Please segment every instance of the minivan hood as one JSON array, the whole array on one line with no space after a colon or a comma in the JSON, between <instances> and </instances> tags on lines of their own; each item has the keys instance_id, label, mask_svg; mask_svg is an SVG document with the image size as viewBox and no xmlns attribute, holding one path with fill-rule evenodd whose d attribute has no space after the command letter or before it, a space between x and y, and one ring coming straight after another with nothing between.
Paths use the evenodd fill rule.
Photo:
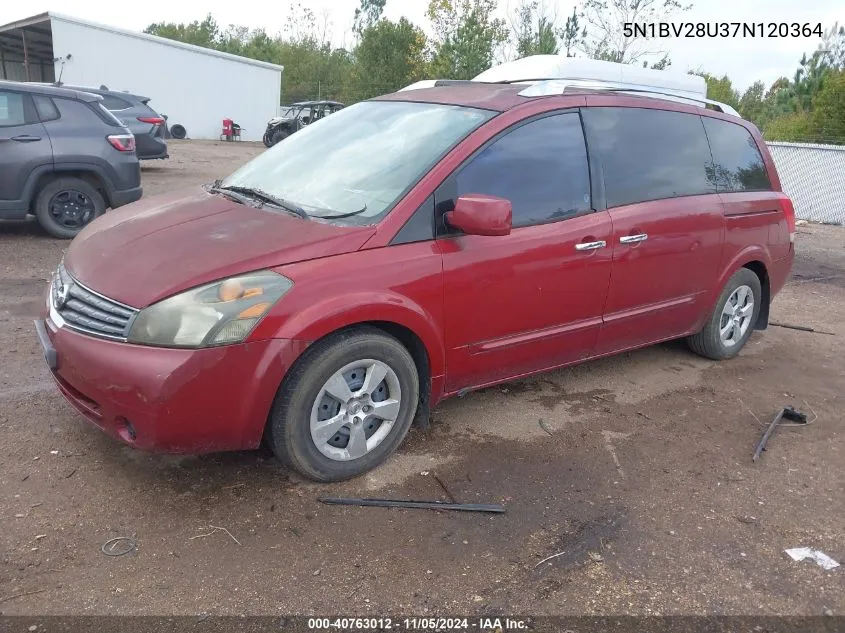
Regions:
<instances>
[{"instance_id":1,"label":"minivan hood","mask_svg":"<svg viewBox=\"0 0 845 633\"><path fill-rule=\"evenodd\" d=\"M359 249L375 231L375 227L345 227L297 218L271 209L255 209L196 187L146 199L107 213L90 224L71 243L65 258L66 269L84 285L105 296L131 306L141 308L186 289L233 275L295 262L352 252Z\"/></svg>"}]
</instances>

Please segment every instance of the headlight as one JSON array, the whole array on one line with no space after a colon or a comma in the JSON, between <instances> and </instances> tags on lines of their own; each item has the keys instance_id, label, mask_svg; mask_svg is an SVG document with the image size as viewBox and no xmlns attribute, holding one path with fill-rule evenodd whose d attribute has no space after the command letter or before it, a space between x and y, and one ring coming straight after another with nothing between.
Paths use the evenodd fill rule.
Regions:
<instances>
[{"instance_id":1,"label":"headlight","mask_svg":"<svg viewBox=\"0 0 845 633\"><path fill-rule=\"evenodd\" d=\"M142 310L134 320L128 338L129 342L155 346L196 348L228 344L243 341L263 316L292 286L293 282L281 275L268 271L263 271L234 277L192 289L159 302Z\"/></svg>"}]
</instances>

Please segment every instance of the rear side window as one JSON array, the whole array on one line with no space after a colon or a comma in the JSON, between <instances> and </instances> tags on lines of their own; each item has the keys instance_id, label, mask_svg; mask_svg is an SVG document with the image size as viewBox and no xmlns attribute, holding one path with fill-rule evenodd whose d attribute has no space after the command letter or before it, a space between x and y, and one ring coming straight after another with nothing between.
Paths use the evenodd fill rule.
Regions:
<instances>
[{"instance_id":1,"label":"rear side window","mask_svg":"<svg viewBox=\"0 0 845 633\"><path fill-rule=\"evenodd\" d=\"M11 126L24 125L27 121L27 117L25 111L25 98L23 94L11 92L0 91L0 126Z\"/></svg>"},{"instance_id":2,"label":"rear side window","mask_svg":"<svg viewBox=\"0 0 845 633\"><path fill-rule=\"evenodd\" d=\"M515 227L541 223L565 218L590 209L590 184L585 143L580 118L577 113L565 113L534 120L517 128L496 140L478 153L457 174L455 180L458 195L478 193L501 197L511 201L513 210L513 223Z\"/></svg>"},{"instance_id":3,"label":"rear side window","mask_svg":"<svg viewBox=\"0 0 845 633\"><path fill-rule=\"evenodd\" d=\"M52 100L48 97L40 95L33 95L36 110L41 121L44 122L58 119L60 116L58 109Z\"/></svg>"},{"instance_id":4,"label":"rear side window","mask_svg":"<svg viewBox=\"0 0 845 633\"><path fill-rule=\"evenodd\" d=\"M102 105L109 110L122 110L132 107L130 102L124 99L111 95L102 95Z\"/></svg>"},{"instance_id":5,"label":"rear side window","mask_svg":"<svg viewBox=\"0 0 845 633\"><path fill-rule=\"evenodd\" d=\"M713 173L719 192L725 192L771 190L771 185L761 153L754 139L747 129L737 124L703 116L703 122L711 147L713 158Z\"/></svg>"},{"instance_id":6,"label":"rear side window","mask_svg":"<svg viewBox=\"0 0 845 633\"><path fill-rule=\"evenodd\" d=\"M116 127L120 127L120 124L109 111L102 108L99 102L89 103L72 99L60 98L56 98L54 101L60 112L62 118L74 126L86 125L100 125L104 123Z\"/></svg>"},{"instance_id":7,"label":"rear side window","mask_svg":"<svg viewBox=\"0 0 845 633\"><path fill-rule=\"evenodd\" d=\"M712 177L710 150L700 116L671 111L636 108L594 107L584 109L583 114L592 149L597 152L602 160L607 207L613 207L653 200L700 194L715 193L716 189Z\"/></svg>"}]
</instances>

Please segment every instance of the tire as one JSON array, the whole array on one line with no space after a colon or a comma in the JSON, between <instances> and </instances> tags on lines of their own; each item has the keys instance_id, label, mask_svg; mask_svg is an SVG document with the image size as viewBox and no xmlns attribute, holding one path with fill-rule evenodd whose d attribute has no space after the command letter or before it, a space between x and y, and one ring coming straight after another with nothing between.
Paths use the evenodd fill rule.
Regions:
<instances>
[{"instance_id":1,"label":"tire","mask_svg":"<svg viewBox=\"0 0 845 633\"><path fill-rule=\"evenodd\" d=\"M279 389L268 421L267 440L276 457L288 467L309 478L323 482L339 481L355 477L379 465L395 450L407 434L416 410L419 396L419 379L414 361L407 349L396 339L375 328L362 326L332 335L310 347L295 364ZM344 402L331 396L326 390L330 380L340 376L353 398ZM324 426L327 439L318 443L312 434L312 425L327 421L341 421ZM384 417L395 417L393 421L377 419L377 413L365 414L369 405L371 411L393 410ZM385 366L390 370L381 381L367 385L372 372L380 376ZM363 454L356 456L362 446L359 441L353 443L353 435L359 440L364 435ZM368 395L365 390L372 387L376 388ZM355 368L360 364L364 373Z\"/></svg>"},{"instance_id":2,"label":"tire","mask_svg":"<svg viewBox=\"0 0 845 633\"><path fill-rule=\"evenodd\" d=\"M715 360L724 360L736 356L750 337L759 317L762 298L762 290L760 280L754 272L746 268L741 268L728 281L719 297L713 312L702 330L698 333L687 338L688 346L697 354ZM749 307L743 291L754 304ZM738 315L739 321L732 319L732 314ZM727 336L721 335L726 331Z\"/></svg>"},{"instance_id":3,"label":"tire","mask_svg":"<svg viewBox=\"0 0 845 633\"><path fill-rule=\"evenodd\" d=\"M262 138L262 141L265 146L265 147L270 148L272 145L272 143L269 136L269 132L265 132Z\"/></svg>"},{"instance_id":4,"label":"tire","mask_svg":"<svg viewBox=\"0 0 845 633\"><path fill-rule=\"evenodd\" d=\"M105 212L106 206L104 198L90 183L78 178L68 177L51 181L38 192L35 202L35 215L42 228L53 237L64 239L70 239L76 236L85 226Z\"/></svg>"},{"instance_id":5,"label":"tire","mask_svg":"<svg viewBox=\"0 0 845 633\"><path fill-rule=\"evenodd\" d=\"M170 129L171 137L178 140L182 140L186 138L187 134L186 128L180 124L174 124Z\"/></svg>"},{"instance_id":6,"label":"tire","mask_svg":"<svg viewBox=\"0 0 845 633\"><path fill-rule=\"evenodd\" d=\"M271 143L270 147L274 146L289 136L289 132L285 130L281 129L277 129L271 133L270 138Z\"/></svg>"}]
</instances>

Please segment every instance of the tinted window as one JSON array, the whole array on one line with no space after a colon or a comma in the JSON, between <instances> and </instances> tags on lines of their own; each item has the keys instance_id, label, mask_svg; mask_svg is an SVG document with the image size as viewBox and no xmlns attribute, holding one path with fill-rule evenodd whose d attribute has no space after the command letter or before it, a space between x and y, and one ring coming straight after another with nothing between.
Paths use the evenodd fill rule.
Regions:
<instances>
[{"instance_id":1,"label":"tinted window","mask_svg":"<svg viewBox=\"0 0 845 633\"><path fill-rule=\"evenodd\" d=\"M586 108L583 113L591 144L600 156L603 164L607 206L612 207L644 201L715 192L711 171L711 155L700 117L696 115L667 111L636 108L599 108Z\"/></svg>"},{"instance_id":2,"label":"tinted window","mask_svg":"<svg viewBox=\"0 0 845 633\"><path fill-rule=\"evenodd\" d=\"M703 117L704 125L711 147L714 164L714 176L719 191L771 190L771 186L762 156L751 134L742 126L734 123Z\"/></svg>"},{"instance_id":3,"label":"tinted window","mask_svg":"<svg viewBox=\"0 0 845 633\"><path fill-rule=\"evenodd\" d=\"M26 123L26 118L24 106L24 95L17 93L0 91L0 126L9 126L22 125Z\"/></svg>"},{"instance_id":4,"label":"tinted window","mask_svg":"<svg viewBox=\"0 0 845 633\"><path fill-rule=\"evenodd\" d=\"M54 120L59 118L59 112L52 100L48 97L37 95L33 95L36 110L41 121L47 121Z\"/></svg>"},{"instance_id":5,"label":"tinted window","mask_svg":"<svg viewBox=\"0 0 845 633\"><path fill-rule=\"evenodd\" d=\"M506 198L513 204L513 226L533 224L567 217L590 208L590 185L585 144L580 119L577 113L565 113L536 120L521 126L495 141L480 152L455 176L457 195L480 193Z\"/></svg>"},{"instance_id":6,"label":"tinted window","mask_svg":"<svg viewBox=\"0 0 845 633\"><path fill-rule=\"evenodd\" d=\"M111 95L102 95L102 102L103 106L110 110L123 110L131 107L131 103L121 98Z\"/></svg>"}]
</instances>

